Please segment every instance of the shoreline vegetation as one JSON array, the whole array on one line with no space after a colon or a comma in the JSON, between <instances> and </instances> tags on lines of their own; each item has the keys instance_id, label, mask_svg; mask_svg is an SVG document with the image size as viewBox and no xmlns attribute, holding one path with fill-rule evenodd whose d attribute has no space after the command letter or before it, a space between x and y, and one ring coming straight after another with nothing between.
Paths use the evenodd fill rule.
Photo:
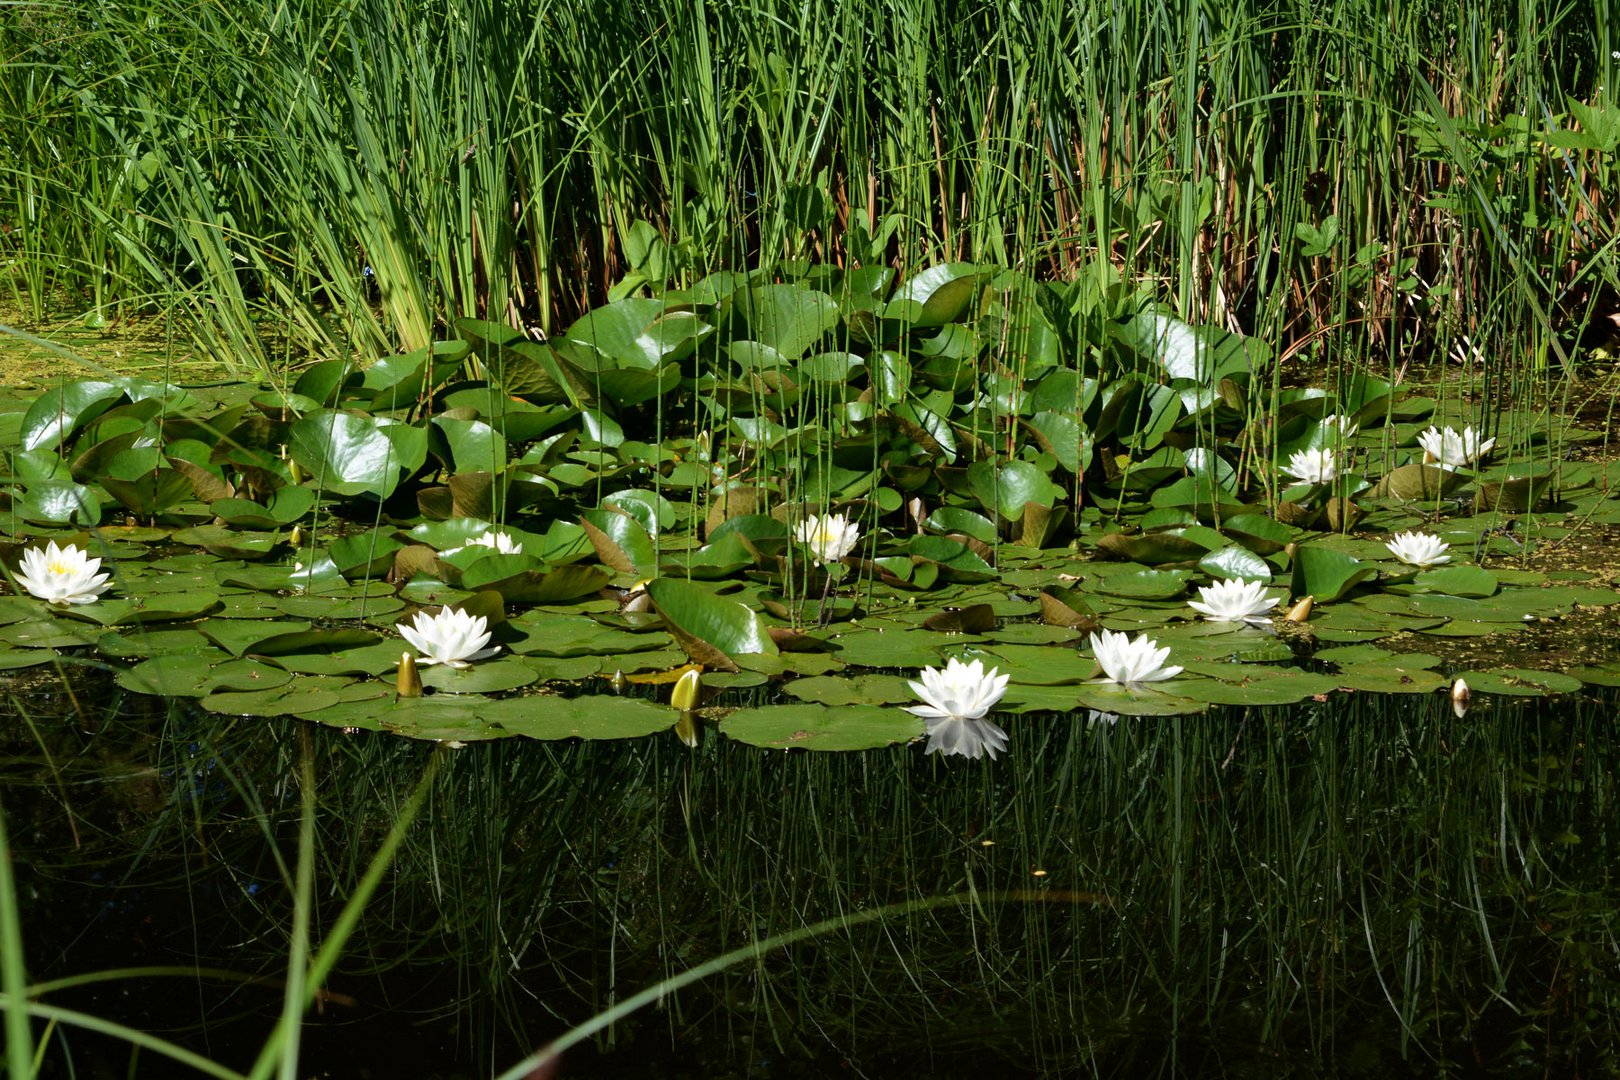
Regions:
<instances>
[{"instance_id":1,"label":"shoreline vegetation","mask_svg":"<svg viewBox=\"0 0 1620 1080\"><path fill-rule=\"evenodd\" d=\"M1367 362L1385 371L1454 357L1498 395L1572 365L1583 342L1604 341L1616 310L1620 36L1602 4L1346 5L1037 3L1003 11L997 5L843 0L782 13L748 3L407 3L195 5L163 0L152 4L19 3L0 27L0 104L9 121L0 173L0 241L14 298L35 323L65 308L105 321L140 312L173 312L198 350L235 370L270 374L292 360L379 357L424 347L467 317L553 334L604 302L630 295L667 295L676 306L717 271L792 281L816 265L907 278L934 264L995 264L1115 301L1076 301L1091 342L1124 295L1146 290L1181 318L1267 340L1279 361Z\"/></svg>"}]
</instances>

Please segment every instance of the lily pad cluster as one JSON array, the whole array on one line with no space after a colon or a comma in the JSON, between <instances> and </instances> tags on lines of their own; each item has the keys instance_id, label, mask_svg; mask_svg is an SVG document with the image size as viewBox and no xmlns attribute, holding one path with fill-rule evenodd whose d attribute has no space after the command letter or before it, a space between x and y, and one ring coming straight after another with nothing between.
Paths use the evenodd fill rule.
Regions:
<instances>
[{"instance_id":1,"label":"lily pad cluster","mask_svg":"<svg viewBox=\"0 0 1620 1080\"><path fill-rule=\"evenodd\" d=\"M1482 567L1583 523L1620 523L1601 468L1525 463L1548 440L1579 441L1576 430L1521 432L1518 460L1436 415L1436 403L1373 377L1273 394L1254 377L1270 360L1263 345L1116 298L1080 303L1073 291L997 269L955 263L894 284L886 272L810 270L793 282L721 273L685 293L612 302L545 343L493 323L461 322L457 338L367 368L322 362L283 387L204 392L131 378L67 382L0 420L9 471L1 499L15 595L0 597L0 667L22 667L92 654L121 661L120 684L238 715L286 715L435 739L633 737L671 727L676 713L645 696L604 692L640 681L658 689L699 668L705 693L762 686L787 699L723 715L720 732L762 746L849 749L911 740L925 730L906 677L927 668L1000 672L996 711L1188 712L1223 703L1281 703L1340 690L1436 691L1440 659L1382 648L1392 635L1483 636L1620 598L1577 572ZM51 543L87 554L108 574L66 603L27 586L51 563ZM1613 679L1601 664L1579 673L1468 672L1477 693L1557 692ZM1105 681L1107 632L1153 635L1162 682ZM415 645L423 693L400 695L396 670Z\"/></svg>"}]
</instances>

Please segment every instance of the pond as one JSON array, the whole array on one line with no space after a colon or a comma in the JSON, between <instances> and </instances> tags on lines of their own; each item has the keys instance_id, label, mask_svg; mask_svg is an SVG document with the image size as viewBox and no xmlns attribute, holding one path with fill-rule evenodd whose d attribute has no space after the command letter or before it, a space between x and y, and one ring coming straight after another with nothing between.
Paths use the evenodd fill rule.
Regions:
<instances>
[{"instance_id":1,"label":"pond","mask_svg":"<svg viewBox=\"0 0 1620 1080\"><path fill-rule=\"evenodd\" d=\"M672 735L608 742L495 741L456 748L280 720L239 720L120 693L92 672L47 695L14 698L5 751L6 800L30 974L40 983L107 969L138 969L105 981L49 992L42 1000L157 1033L233 1068L247 1069L279 1015L295 922L304 784L316 806L307 835L317 949L419 784L426 798L303 1027L305 1075L486 1076L634 994L739 948L731 964L622 1018L568 1052L557 1075L707 1077L912 1074L920 1061L937 1075L1186 1075L1599 1073L1613 1069L1617 969L1612 699L1493 700L1458 718L1443 697L1349 694L1287 708L1231 707L1166 719L1030 713L1007 722L1011 745L994 763L926 756L920 744L843 754L772 752L711 737L693 751ZM137 1060L128 1045L63 1024L44 1040L53 1075L120 1075Z\"/></svg>"}]
</instances>

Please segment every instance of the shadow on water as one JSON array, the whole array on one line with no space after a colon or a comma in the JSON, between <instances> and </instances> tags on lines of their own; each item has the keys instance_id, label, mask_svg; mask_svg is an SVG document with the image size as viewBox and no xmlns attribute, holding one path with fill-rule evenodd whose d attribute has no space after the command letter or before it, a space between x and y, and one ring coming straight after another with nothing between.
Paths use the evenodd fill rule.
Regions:
<instances>
[{"instance_id":1,"label":"shadow on water","mask_svg":"<svg viewBox=\"0 0 1620 1080\"><path fill-rule=\"evenodd\" d=\"M280 1006L297 847L299 754L313 754L319 791L318 927L340 907L433 754L444 755L430 800L305 1029L303 1075L488 1076L561 1031L660 979L771 934L875 906L961 893L968 899L845 928L739 965L644 1010L564 1060L562 1076L962 1075L992 1067L998 1075L1486 1075L1614 1073L1618 994L1611 704L1597 701L1504 702L1455 720L1442 699L1339 694L1326 703L1113 723L1055 716L1013 722L1011 753L990 765L926 757L918 746L854 754L769 753L710 737L693 753L671 737L625 743L545 744L515 739L454 749L280 721L235 721L117 695L91 673L69 694L14 699L4 741L4 803L15 847L30 974L36 982L102 969L177 964L229 969L238 978L129 978L54 994L47 999L158 1032L238 1068L250 1063ZM61 1027L50 1032L47 1075L129 1075L129 1048Z\"/></svg>"}]
</instances>

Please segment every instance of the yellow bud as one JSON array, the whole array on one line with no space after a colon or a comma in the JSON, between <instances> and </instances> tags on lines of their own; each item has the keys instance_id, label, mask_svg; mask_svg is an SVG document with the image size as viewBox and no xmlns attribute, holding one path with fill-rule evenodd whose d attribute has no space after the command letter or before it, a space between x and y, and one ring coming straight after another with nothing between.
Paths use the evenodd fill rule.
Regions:
<instances>
[{"instance_id":1,"label":"yellow bud","mask_svg":"<svg viewBox=\"0 0 1620 1080\"><path fill-rule=\"evenodd\" d=\"M423 686L414 655L406 651L402 656L398 668L396 680L397 696L401 698L417 698L423 695Z\"/></svg>"},{"instance_id":2,"label":"yellow bud","mask_svg":"<svg viewBox=\"0 0 1620 1080\"><path fill-rule=\"evenodd\" d=\"M701 687L701 676L697 669L691 669L684 673L676 684L671 697L671 706L683 713L691 712L698 704Z\"/></svg>"},{"instance_id":3,"label":"yellow bud","mask_svg":"<svg viewBox=\"0 0 1620 1080\"><path fill-rule=\"evenodd\" d=\"M1303 623L1307 621L1312 611L1314 605L1313 596L1307 595L1292 606L1286 613L1284 618L1289 621L1297 623Z\"/></svg>"}]
</instances>

